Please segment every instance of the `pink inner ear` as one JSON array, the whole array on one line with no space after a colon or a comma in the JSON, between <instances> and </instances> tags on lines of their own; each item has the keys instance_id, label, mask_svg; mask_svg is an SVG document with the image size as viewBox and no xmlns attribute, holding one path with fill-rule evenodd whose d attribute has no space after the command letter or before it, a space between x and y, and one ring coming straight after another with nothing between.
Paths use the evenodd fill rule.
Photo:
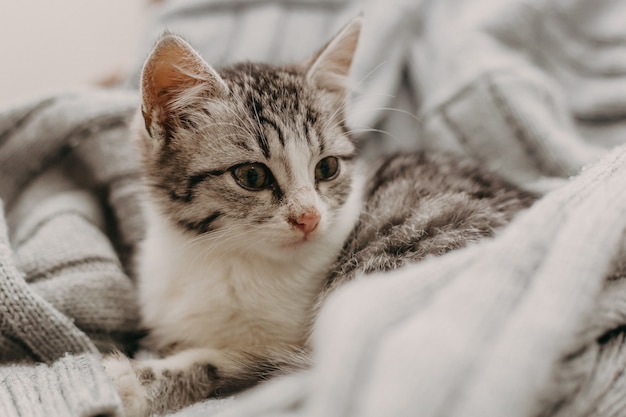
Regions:
<instances>
[{"instance_id":1,"label":"pink inner ear","mask_svg":"<svg viewBox=\"0 0 626 417\"><path fill-rule=\"evenodd\" d=\"M209 71L208 66L204 61L191 50L186 49L180 45L175 43L174 46L166 48L160 52L155 63L155 67L152 72L152 87L157 93L174 89L181 89L188 88L201 83L208 82L213 74Z\"/></svg>"},{"instance_id":2,"label":"pink inner ear","mask_svg":"<svg viewBox=\"0 0 626 417\"><path fill-rule=\"evenodd\" d=\"M206 85L206 91L214 95L219 95L227 91L226 85L219 75L181 38L175 35L167 34L159 41L144 66L142 77L142 93L145 113L150 115L157 109L161 115L169 110L168 106L172 103L178 94L200 84Z\"/></svg>"},{"instance_id":3,"label":"pink inner ear","mask_svg":"<svg viewBox=\"0 0 626 417\"><path fill-rule=\"evenodd\" d=\"M169 91L175 87L179 88L183 88L190 83L182 77L180 77L180 72L167 57L163 57L161 61L155 63L155 67L151 75L150 86L152 90L152 94L155 96L161 95L165 92Z\"/></svg>"},{"instance_id":4,"label":"pink inner ear","mask_svg":"<svg viewBox=\"0 0 626 417\"><path fill-rule=\"evenodd\" d=\"M149 110L155 107L164 109L172 98L172 93L198 83L199 80L186 74L185 67L190 67L199 66L190 61L189 56L195 54L177 40L172 36L166 36L158 44L146 63L144 67L142 78L142 90L144 102Z\"/></svg>"}]
</instances>

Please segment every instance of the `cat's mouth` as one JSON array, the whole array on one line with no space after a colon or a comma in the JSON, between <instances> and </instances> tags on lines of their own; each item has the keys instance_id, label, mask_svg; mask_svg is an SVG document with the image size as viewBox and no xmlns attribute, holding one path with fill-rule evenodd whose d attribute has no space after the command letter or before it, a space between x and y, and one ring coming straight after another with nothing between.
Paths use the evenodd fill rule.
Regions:
<instances>
[{"instance_id":1,"label":"cat's mouth","mask_svg":"<svg viewBox=\"0 0 626 417\"><path fill-rule=\"evenodd\" d=\"M284 245L285 248L290 249L298 249L304 246L311 241L311 237L304 236L297 239L292 240Z\"/></svg>"},{"instance_id":2,"label":"cat's mouth","mask_svg":"<svg viewBox=\"0 0 626 417\"><path fill-rule=\"evenodd\" d=\"M281 245L284 249L288 249L295 250L300 249L305 246L317 240L318 233L312 233L310 234L301 234L288 240Z\"/></svg>"}]
</instances>

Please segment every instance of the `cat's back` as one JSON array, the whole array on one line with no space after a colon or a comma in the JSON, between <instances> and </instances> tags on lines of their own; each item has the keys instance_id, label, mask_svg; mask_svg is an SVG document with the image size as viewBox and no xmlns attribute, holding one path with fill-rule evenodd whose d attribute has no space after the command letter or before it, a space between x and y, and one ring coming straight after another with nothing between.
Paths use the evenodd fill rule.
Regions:
<instances>
[{"instance_id":1,"label":"cat's back","mask_svg":"<svg viewBox=\"0 0 626 417\"><path fill-rule=\"evenodd\" d=\"M456 213L456 209L463 209L455 201L462 201L470 205L467 209L484 209L492 214L501 213L505 222L520 210L528 207L537 199L536 195L521 189L497 175L483 168L470 158L442 152L414 151L384 156L366 171L368 179L364 194L366 205L364 212L382 214L389 212L404 214L411 212L420 212L429 216L444 216L447 212L451 214ZM436 206L439 210L432 214L429 209L434 200L441 203ZM490 224L498 220L489 216Z\"/></svg>"},{"instance_id":2,"label":"cat's back","mask_svg":"<svg viewBox=\"0 0 626 417\"><path fill-rule=\"evenodd\" d=\"M420 151L385 156L365 169L366 183L364 191L364 207L356 226L345 244L341 255L331 271L328 281L329 288L353 278L358 273L365 274L397 268L409 262L416 262L428 256L441 255L493 234L498 229L509 223L516 214L536 202L537 196L514 185L486 170L470 159L450 154Z\"/></svg>"}]
</instances>

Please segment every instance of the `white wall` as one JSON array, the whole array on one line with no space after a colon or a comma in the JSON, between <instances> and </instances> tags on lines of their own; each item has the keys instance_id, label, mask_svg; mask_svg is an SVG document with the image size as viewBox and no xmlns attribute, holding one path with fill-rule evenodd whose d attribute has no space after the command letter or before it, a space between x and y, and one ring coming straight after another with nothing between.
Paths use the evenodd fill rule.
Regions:
<instances>
[{"instance_id":1,"label":"white wall","mask_svg":"<svg viewBox=\"0 0 626 417\"><path fill-rule=\"evenodd\" d=\"M0 108L14 101L73 86L90 84L117 71L125 71L134 60L142 27L143 11L146 0L0 0Z\"/></svg>"}]
</instances>

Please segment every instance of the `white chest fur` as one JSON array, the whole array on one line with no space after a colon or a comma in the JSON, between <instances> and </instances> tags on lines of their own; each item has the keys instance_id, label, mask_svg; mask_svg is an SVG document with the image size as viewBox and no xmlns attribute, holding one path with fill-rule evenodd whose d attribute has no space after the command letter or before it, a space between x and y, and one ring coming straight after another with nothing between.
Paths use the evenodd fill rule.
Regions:
<instances>
[{"instance_id":1,"label":"white chest fur","mask_svg":"<svg viewBox=\"0 0 626 417\"><path fill-rule=\"evenodd\" d=\"M335 259L343 241L351 227L350 223L338 229L340 236L331 236L307 246L305 255L300 250L286 253L285 260L220 252L219 245L195 242L182 232L173 228L152 209L148 208L149 233L143 245L140 261L140 298L144 323L151 331L152 342L160 349L172 344L188 347L204 347L220 349L281 344L303 344L312 320L312 308L329 264Z\"/></svg>"},{"instance_id":2,"label":"white chest fur","mask_svg":"<svg viewBox=\"0 0 626 417\"><path fill-rule=\"evenodd\" d=\"M225 251L218 241L198 240L171 226L152 203L146 203L147 233L139 259L139 295L144 325L150 330L153 348L162 349L174 344L183 347L231 349L289 344L303 345L313 324L313 310L329 267L336 259L361 210L361 200L364 177L358 174L353 181L353 189L348 200L332 217L322 236L304 245L298 250L285 251L281 256L242 255L238 250Z\"/></svg>"}]
</instances>

